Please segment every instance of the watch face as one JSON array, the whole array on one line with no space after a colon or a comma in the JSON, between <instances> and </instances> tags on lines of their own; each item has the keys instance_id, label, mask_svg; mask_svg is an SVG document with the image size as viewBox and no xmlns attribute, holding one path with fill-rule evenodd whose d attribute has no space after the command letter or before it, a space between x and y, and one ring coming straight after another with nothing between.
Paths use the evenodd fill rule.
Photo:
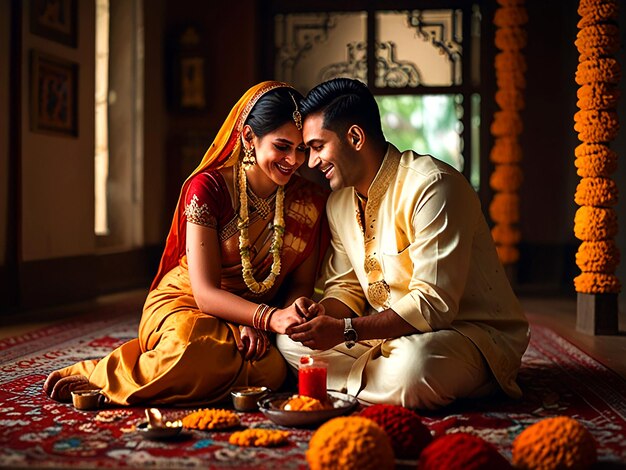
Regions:
<instances>
[{"instance_id":1,"label":"watch face","mask_svg":"<svg viewBox=\"0 0 626 470\"><path fill-rule=\"evenodd\" d=\"M355 330L353 329L349 329L344 331L344 337L345 341L349 341L352 342L356 341L357 338L357 334Z\"/></svg>"}]
</instances>

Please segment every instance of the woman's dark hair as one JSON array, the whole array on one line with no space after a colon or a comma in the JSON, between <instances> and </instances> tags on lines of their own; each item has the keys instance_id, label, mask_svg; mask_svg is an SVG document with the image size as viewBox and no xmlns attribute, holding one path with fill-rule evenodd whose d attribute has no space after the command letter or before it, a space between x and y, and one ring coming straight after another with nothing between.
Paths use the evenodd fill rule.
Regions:
<instances>
[{"instance_id":1,"label":"woman's dark hair","mask_svg":"<svg viewBox=\"0 0 626 470\"><path fill-rule=\"evenodd\" d=\"M374 97L365 84L355 79L337 78L319 84L310 91L301 103L301 111L303 119L308 115L322 111L324 116L323 127L334 132L340 137L344 135L352 125L358 125L373 139L380 142L384 142L385 138L382 131L379 108Z\"/></svg>"},{"instance_id":2,"label":"woman's dark hair","mask_svg":"<svg viewBox=\"0 0 626 470\"><path fill-rule=\"evenodd\" d=\"M245 123L251 127L255 135L260 138L282 126L286 123L294 121L293 114L296 109L296 102L300 108L300 103L303 97L299 92L294 89L286 87L280 87L272 90L264 94L257 102L252 109Z\"/></svg>"}]
</instances>

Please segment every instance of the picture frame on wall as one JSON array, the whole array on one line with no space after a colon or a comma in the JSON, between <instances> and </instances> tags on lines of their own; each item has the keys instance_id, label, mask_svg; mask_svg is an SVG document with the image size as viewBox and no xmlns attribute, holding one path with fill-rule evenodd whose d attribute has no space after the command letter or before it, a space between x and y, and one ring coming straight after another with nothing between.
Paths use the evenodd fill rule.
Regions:
<instances>
[{"instance_id":1,"label":"picture frame on wall","mask_svg":"<svg viewBox=\"0 0 626 470\"><path fill-rule=\"evenodd\" d=\"M78 136L77 96L78 84L78 64L70 61L34 51L31 51L31 75L30 116L31 130L35 132L42 132L70 136Z\"/></svg>"},{"instance_id":2,"label":"picture frame on wall","mask_svg":"<svg viewBox=\"0 0 626 470\"><path fill-rule=\"evenodd\" d=\"M77 47L77 0L31 0L30 23L31 33L60 43L70 47Z\"/></svg>"}]
</instances>

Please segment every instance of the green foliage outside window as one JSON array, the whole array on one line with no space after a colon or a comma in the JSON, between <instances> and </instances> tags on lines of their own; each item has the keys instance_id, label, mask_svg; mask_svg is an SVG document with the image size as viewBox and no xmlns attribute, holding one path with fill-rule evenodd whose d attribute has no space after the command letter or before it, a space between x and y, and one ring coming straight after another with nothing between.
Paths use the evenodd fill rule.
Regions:
<instances>
[{"instance_id":1,"label":"green foliage outside window","mask_svg":"<svg viewBox=\"0 0 626 470\"><path fill-rule=\"evenodd\" d=\"M462 141L460 135L462 128L462 101L460 95L396 95L394 96L377 96L376 99L380 109L383 131L388 141L395 145L400 151L413 150L421 154L429 154L453 166L459 170L463 171Z\"/></svg>"}]
</instances>

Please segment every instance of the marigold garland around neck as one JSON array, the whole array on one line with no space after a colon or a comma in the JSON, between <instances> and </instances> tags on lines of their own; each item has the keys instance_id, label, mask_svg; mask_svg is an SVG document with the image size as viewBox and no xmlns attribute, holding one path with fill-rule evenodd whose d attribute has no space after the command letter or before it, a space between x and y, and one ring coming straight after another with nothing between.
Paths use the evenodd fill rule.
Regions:
<instances>
[{"instance_id":1,"label":"marigold garland around neck","mask_svg":"<svg viewBox=\"0 0 626 470\"><path fill-rule=\"evenodd\" d=\"M494 22L496 26L495 45L499 51L495 58L495 72L498 89L494 98L500 109L495 113L491 127L494 143L490 156L491 160L494 164L494 171L490 179L490 186L494 191L494 196L489 208L489 212L494 225L492 232L500 260L506 265L515 263L519 257L517 245L522 237L518 225L520 217L518 192L523 180L523 176L519 164L522 154L518 138L524 127L519 113L525 106L524 96L526 64L522 50L527 44L527 35L524 26L529 19L524 4L524 0L498 0L499 6L495 13Z\"/></svg>"},{"instance_id":2,"label":"marigold garland around neck","mask_svg":"<svg viewBox=\"0 0 626 470\"><path fill-rule=\"evenodd\" d=\"M574 279L575 291L584 294L615 294L620 292L621 284L615 273L620 257L619 249L613 240L617 232L617 215L613 207L617 202L617 186L610 176L617 168L617 153L607 147L611 140L615 139L619 127L617 109L621 71L619 63L613 56L619 48L619 31L617 20L619 3L615 0L580 0L578 10L581 19L578 23L579 30L575 44L579 53L579 62L574 79L580 88L577 93L579 110L574 117L574 128L581 143L575 150L577 174L582 177L576 189L574 198L578 207L574 222L574 234L582 242L576 255L576 263L582 273Z\"/></svg>"},{"instance_id":3,"label":"marigold garland around neck","mask_svg":"<svg viewBox=\"0 0 626 470\"><path fill-rule=\"evenodd\" d=\"M244 281L250 291L256 294L263 294L273 287L276 279L280 274L281 268L281 260L280 258L285 228L284 215L284 186L279 186L277 191L275 211L273 223L273 239L270 249L273 259L270 272L264 281L259 282L254 279L253 272L253 268L250 257L250 244L248 231L249 221L247 190L247 177L240 163L236 167L240 205L238 227L240 231L239 242L239 246L242 264L242 273Z\"/></svg>"}]
</instances>

